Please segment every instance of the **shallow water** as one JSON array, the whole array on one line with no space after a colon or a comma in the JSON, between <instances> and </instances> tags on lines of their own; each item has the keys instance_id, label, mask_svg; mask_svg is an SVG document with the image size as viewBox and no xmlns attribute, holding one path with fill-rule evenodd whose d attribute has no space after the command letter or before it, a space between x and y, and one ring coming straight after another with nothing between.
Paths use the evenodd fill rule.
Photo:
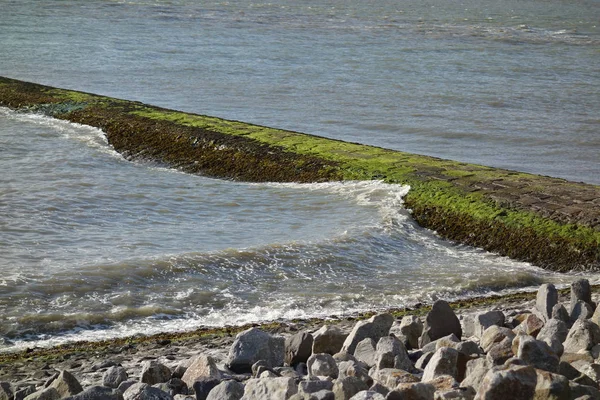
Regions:
<instances>
[{"instance_id":1,"label":"shallow water","mask_svg":"<svg viewBox=\"0 0 600 400\"><path fill-rule=\"evenodd\" d=\"M307 4L282 0L274 2L120 1L4 2L1 15L0 75L145 102L166 107L459 160L599 183L600 39L598 33L599 8L596 1L393 2L321 1ZM0 334L15 343L9 348L255 321L340 314L402 306L439 297L456 298L534 287L543 282L568 283L574 276L556 274L467 247L453 245L414 225L401 200L408 188L375 182L313 185L245 184L188 175L150 163L128 163L112 150L99 130L37 116L19 115L0 108L0 254Z\"/></svg>"}]
</instances>

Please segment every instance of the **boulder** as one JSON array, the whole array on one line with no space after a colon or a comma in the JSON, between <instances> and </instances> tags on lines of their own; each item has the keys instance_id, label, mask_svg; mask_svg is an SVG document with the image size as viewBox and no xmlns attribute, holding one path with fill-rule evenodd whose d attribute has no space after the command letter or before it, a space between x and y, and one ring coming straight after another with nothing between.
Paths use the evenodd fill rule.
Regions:
<instances>
[{"instance_id":1,"label":"boulder","mask_svg":"<svg viewBox=\"0 0 600 400\"><path fill-rule=\"evenodd\" d=\"M486 354L490 350L493 345L500 342L506 338L508 338L512 341L516 334L511 330L506 328L493 325L484 331L480 341L480 346Z\"/></svg>"},{"instance_id":2,"label":"boulder","mask_svg":"<svg viewBox=\"0 0 600 400\"><path fill-rule=\"evenodd\" d=\"M312 354L325 353L333 355L340 351L348 335L335 326L325 325L311 335L313 336Z\"/></svg>"},{"instance_id":3,"label":"boulder","mask_svg":"<svg viewBox=\"0 0 600 400\"><path fill-rule=\"evenodd\" d=\"M426 317L422 335L419 341L421 347L432 341L451 334L455 334L460 339L462 336L462 328L460 322L448 303L443 300L437 300L433 305L431 310Z\"/></svg>"},{"instance_id":4,"label":"boulder","mask_svg":"<svg viewBox=\"0 0 600 400\"><path fill-rule=\"evenodd\" d=\"M307 332L299 332L294 335L287 338L284 343L285 349L285 356L284 361L287 365L294 366L302 362L306 362L312 353L313 341L313 336Z\"/></svg>"},{"instance_id":5,"label":"boulder","mask_svg":"<svg viewBox=\"0 0 600 400\"><path fill-rule=\"evenodd\" d=\"M228 380L220 383L211 390L205 400L240 400L244 394L244 385L234 380Z\"/></svg>"},{"instance_id":6,"label":"boulder","mask_svg":"<svg viewBox=\"0 0 600 400\"><path fill-rule=\"evenodd\" d=\"M11 386L9 382L2 381L1 383L0 381L0 400L6 400L13 399L14 394Z\"/></svg>"},{"instance_id":7,"label":"boulder","mask_svg":"<svg viewBox=\"0 0 600 400\"><path fill-rule=\"evenodd\" d=\"M207 376L203 376L193 381L193 393L195 393L197 400L206 400L209 394L216 386L220 384L220 380L212 377Z\"/></svg>"},{"instance_id":8,"label":"boulder","mask_svg":"<svg viewBox=\"0 0 600 400\"><path fill-rule=\"evenodd\" d=\"M390 391L386 397L386 400L430 400L434 398L435 388L434 386L428 383L419 382L417 383L402 383L397 386L394 390Z\"/></svg>"},{"instance_id":9,"label":"boulder","mask_svg":"<svg viewBox=\"0 0 600 400\"><path fill-rule=\"evenodd\" d=\"M308 374L309 378L314 377L324 376L332 378L337 378L339 374L339 369L335 360L330 354L324 353L319 354L313 354L308 360L307 364L308 370Z\"/></svg>"},{"instance_id":10,"label":"boulder","mask_svg":"<svg viewBox=\"0 0 600 400\"><path fill-rule=\"evenodd\" d=\"M242 400L274 400L287 399L297 393L298 387L294 379L287 377L279 377L277 378L253 378L246 381L244 393Z\"/></svg>"},{"instance_id":11,"label":"boulder","mask_svg":"<svg viewBox=\"0 0 600 400\"><path fill-rule=\"evenodd\" d=\"M427 352L423 354L422 354L416 362L414 367L420 370L424 370L424 369L431 359L434 353L435 352Z\"/></svg>"},{"instance_id":12,"label":"boulder","mask_svg":"<svg viewBox=\"0 0 600 400\"><path fill-rule=\"evenodd\" d=\"M376 342L371 338L366 338L358 343L355 349L354 354L357 360L363 363L369 367L375 366L376 360Z\"/></svg>"},{"instance_id":13,"label":"boulder","mask_svg":"<svg viewBox=\"0 0 600 400\"><path fill-rule=\"evenodd\" d=\"M420 346L418 342L423 330L423 324L418 316L404 316L401 321L399 325L399 329L401 333L406 339L407 344L410 349L416 349Z\"/></svg>"},{"instance_id":14,"label":"boulder","mask_svg":"<svg viewBox=\"0 0 600 400\"><path fill-rule=\"evenodd\" d=\"M173 400L173 397L167 393L157 388L151 386L146 383L139 382L133 385L128 388L123 394L123 400Z\"/></svg>"},{"instance_id":15,"label":"boulder","mask_svg":"<svg viewBox=\"0 0 600 400\"><path fill-rule=\"evenodd\" d=\"M579 300L572 305L570 312L570 320L573 322L579 319L588 319L593 316L594 310L590 304L581 300Z\"/></svg>"},{"instance_id":16,"label":"boulder","mask_svg":"<svg viewBox=\"0 0 600 400\"><path fill-rule=\"evenodd\" d=\"M149 385L153 385L157 383L167 382L171 377L171 371L168 367L157 361L152 360L150 361L144 361L142 365L142 369L140 381L141 383L145 383Z\"/></svg>"},{"instance_id":17,"label":"boulder","mask_svg":"<svg viewBox=\"0 0 600 400\"><path fill-rule=\"evenodd\" d=\"M388 368L383 369L372 371L372 377L375 383L378 383L391 390L401 383L412 383L419 382L419 378L412 374L406 371L398 369Z\"/></svg>"},{"instance_id":18,"label":"boulder","mask_svg":"<svg viewBox=\"0 0 600 400\"><path fill-rule=\"evenodd\" d=\"M354 376L364 381L367 385L371 385L373 382L373 380L369 374L369 372L364 364L354 361L344 361L339 363L338 362L339 374L339 378L347 376Z\"/></svg>"},{"instance_id":19,"label":"boulder","mask_svg":"<svg viewBox=\"0 0 600 400\"><path fill-rule=\"evenodd\" d=\"M37 391L25 397L25 400L57 400L61 398L61 396L55 388L51 387L47 387L39 391Z\"/></svg>"},{"instance_id":20,"label":"boulder","mask_svg":"<svg viewBox=\"0 0 600 400\"><path fill-rule=\"evenodd\" d=\"M424 382L430 381L441 375L449 375L456 379L457 373L458 350L447 347L442 347L436 351L425 368L423 373L422 380Z\"/></svg>"},{"instance_id":21,"label":"boulder","mask_svg":"<svg viewBox=\"0 0 600 400\"><path fill-rule=\"evenodd\" d=\"M127 372L125 368L119 365L115 365L108 368L103 375L102 381L104 386L111 388L118 388L121 383L125 381L129 378Z\"/></svg>"},{"instance_id":22,"label":"boulder","mask_svg":"<svg viewBox=\"0 0 600 400\"><path fill-rule=\"evenodd\" d=\"M367 338L373 339L376 343L381 337L388 335L394 320L394 317L390 314L378 314L365 321L358 321L354 326L352 330L345 340L341 350L353 354L359 342Z\"/></svg>"},{"instance_id":23,"label":"boulder","mask_svg":"<svg viewBox=\"0 0 600 400\"><path fill-rule=\"evenodd\" d=\"M535 368L555 373L558 372L559 358L547 343L529 337L521 340L518 347L517 357L524 361L525 363L534 367Z\"/></svg>"},{"instance_id":24,"label":"boulder","mask_svg":"<svg viewBox=\"0 0 600 400\"><path fill-rule=\"evenodd\" d=\"M332 393L333 391L336 400L342 400L349 399L356 394L364 390L368 390L369 386L365 382L360 379L356 377L351 376L347 376L335 380L333 386Z\"/></svg>"},{"instance_id":25,"label":"boulder","mask_svg":"<svg viewBox=\"0 0 600 400\"><path fill-rule=\"evenodd\" d=\"M121 391L104 386L92 386L81 392L76 395L65 398L65 400L125 400Z\"/></svg>"},{"instance_id":26,"label":"boulder","mask_svg":"<svg viewBox=\"0 0 600 400\"><path fill-rule=\"evenodd\" d=\"M535 338L544 326L544 320L543 320L535 314L529 314L525 319L520 325L516 327L514 331L517 333L522 332Z\"/></svg>"},{"instance_id":27,"label":"boulder","mask_svg":"<svg viewBox=\"0 0 600 400\"><path fill-rule=\"evenodd\" d=\"M364 390L359 392L350 398L350 400L385 400L385 396L375 391L369 390Z\"/></svg>"},{"instance_id":28,"label":"boulder","mask_svg":"<svg viewBox=\"0 0 600 400\"><path fill-rule=\"evenodd\" d=\"M583 319L575 321L569 332L565 341L563 344L565 353L576 353L582 350L591 350L596 344L600 343L600 327L591 321Z\"/></svg>"},{"instance_id":29,"label":"boulder","mask_svg":"<svg viewBox=\"0 0 600 400\"><path fill-rule=\"evenodd\" d=\"M494 368L488 372L481 383L475 399L498 400L504 400L508 399L515 400L529 400L534 398L535 390L537 383L537 375L535 369L530 366L513 366L509 368Z\"/></svg>"},{"instance_id":30,"label":"boulder","mask_svg":"<svg viewBox=\"0 0 600 400\"><path fill-rule=\"evenodd\" d=\"M535 399L571 399L571 394L569 380L564 376L543 370L536 370L537 379L535 389Z\"/></svg>"},{"instance_id":31,"label":"boulder","mask_svg":"<svg viewBox=\"0 0 600 400\"><path fill-rule=\"evenodd\" d=\"M560 320L564 322L570 326L570 314L562 304L558 304L553 307L552 312L552 317L550 318Z\"/></svg>"},{"instance_id":32,"label":"boulder","mask_svg":"<svg viewBox=\"0 0 600 400\"><path fill-rule=\"evenodd\" d=\"M211 357L203 354L193 358L191 363L186 370L181 379L189 388L193 387L196 380L203 378L213 378L219 380L222 378L222 374L217 367L215 360Z\"/></svg>"},{"instance_id":33,"label":"boulder","mask_svg":"<svg viewBox=\"0 0 600 400\"><path fill-rule=\"evenodd\" d=\"M324 391L332 391L333 387L333 381L327 380L308 380L306 381L301 381L298 386L298 394L304 397L313 393Z\"/></svg>"},{"instance_id":34,"label":"boulder","mask_svg":"<svg viewBox=\"0 0 600 400\"><path fill-rule=\"evenodd\" d=\"M264 360L269 367L283 366L284 360L285 339L280 336L273 336L257 328L253 327L242 332L238 333L229 351L226 364L231 370L237 373L245 373L250 372L253 364L260 360Z\"/></svg>"},{"instance_id":35,"label":"boulder","mask_svg":"<svg viewBox=\"0 0 600 400\"><path fill-rule=\"evenodd\" d=\"M487 353L486 360L492 365L501 365L505 363L509 359L514 356L512 341L509 337L505 337L501 342L493 344Z\"/></svg>"},{"instance_id":36,"label":"boulder","mask_svg":"<svg viewBox=\"0 0 600 400\"><path fill-rule=\"evenodd\" d=\"M543 341L549 345L552 349L558 356L562 355L564 348L562 343L566 340L569 330L565 322L560 320L551 318L552 319L547 320L544 326L538 334L537 339Z\"/></svg>"},{"instance_id":37,"label":"boulder","mask_svg":"<svg viewBox=\"0 0 600 400\"><path fill-rule=\"evenodd\" d=\"M570 299L570 310L572 310L574 306L578 301L582 301L591 305L592 303L590 282L586 279L580 279L575 281L571 284Z\"/></svg>"},{"instance_id":38,"label":"boulder","mask_svg":"<svg viewBox=\"0 0 600 400\"><path fill-rule=\"evenodd\" d=\"M463 387L471 387L477 392L481 383L491 367L488 361L484 357L480 357L469 361L466 364L465 378L461 381L460 386Z\"/></svg>"},{"instance_id":39,"label":"boulder","mask_svg":"<svg viewBox=\"0 0 600 400\"><path fill-rule=\"evenodd\" d=\"M542 284L538 290L536 298L535 308L543 318L545 320L552 318L552 311L554 306L558 304L558 292L556 288L553 284Z\"/></svg>"},{"instance_id":40,"label":"boulder","mask_svg":"<svg viewBox=\"0 0 600 400\"><path fill-rule=\"evenodd\" d=\"M454 334L450 334L448 335L430 342L422 347L421 350L424 352L434 352L438 349L442 347L452 347L456 344L460 342L460 339Z\"/></svg>"},{"instance_id":41,"label":"boulder","mask_svg":"<svg viewBox=\"0 0 600 400\"><path fill-rule=\"evenodd\" d=\"M504 326L505 320L505 314L501 311L487 311L489 312L480 313L475 316L473 323L473 334L480 339L486 329L493 325L499 326L500 327Z\"/></svg>"},{"instance_id":42,"label":"boulder","mask_svg":"<svg viewBox=\"0 0 600 400\"><path fill-rule=\"evenodd\" d=\"M72 396L77 394L83 391L82 387L76 378L68 371L64 370L65 371L61 371L57 378L53 380L49 387L55 388L59 394L61 398Z\"/></svg>"},{"instance_id":43,"label":"boulder","mask_svg":"<svg viewBox=\"0 0 600 400\"><path fill-rule=\"evenodd\" d=\"M375 364L377 368L394 368L403 369L409 371L413 369L413 365L410 359L405 346L399 339L393 336L384 336L377 342L376 351L376 360Z\"/></svg>"}]
</instances>

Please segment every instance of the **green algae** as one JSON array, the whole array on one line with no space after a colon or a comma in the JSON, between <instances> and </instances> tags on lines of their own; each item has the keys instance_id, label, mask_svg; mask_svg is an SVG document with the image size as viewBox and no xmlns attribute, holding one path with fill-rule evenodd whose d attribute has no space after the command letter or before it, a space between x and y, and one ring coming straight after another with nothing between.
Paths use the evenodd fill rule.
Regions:
<instances>
[{"instance_id":1,"label":"green algae","mask_svg":"<svg viewBox=\"0 0 600 400\"><path fill-rule=\"evenodd\" d=\"M567 209L570 202L564 200L565 195L576 198L600 198L600 188L558 179L391 150L241 122L165 109L128 101L0 78L0 103L16 109L29 109L72 121L99 127L106 132L109 142L129 159L149 158L188 172L230 179L257 181L288 181L307 182L341 180L380 180L389 183L410 185L411 189L404 199L418 223L437 232L443 237L559 271L600 268L600 207L593 205L582 211L554 213L550 206ZM533 198L533 206L527 204L526 197Z\"/></svg>"}]
</instances>

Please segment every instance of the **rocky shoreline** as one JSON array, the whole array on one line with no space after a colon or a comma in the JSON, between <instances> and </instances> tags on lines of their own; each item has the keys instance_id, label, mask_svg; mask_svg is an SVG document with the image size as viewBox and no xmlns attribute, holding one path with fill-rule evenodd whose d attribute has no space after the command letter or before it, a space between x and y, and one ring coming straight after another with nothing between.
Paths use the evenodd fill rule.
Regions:
<instances>
[{"instance_id":1,"label":"rocky shoreline","mask_svg":"<svg viewBox=\"0 0 600 400\"><path fill-rule=\"evenodd\" d=\"M324 321L300 321L247 327L242 330L233 328L95 343L76 344L53 349L31 349L21 354L4 354L0 356L0 399L201 399L504 399L600 399L600 307L596 308L589 282L583 279L574 282L567 293L557 291L552 284L541 285L537 293L453 306L439 299L431 307L374 315L367 319L351 319Z\"/></svg>"}]
</instances>

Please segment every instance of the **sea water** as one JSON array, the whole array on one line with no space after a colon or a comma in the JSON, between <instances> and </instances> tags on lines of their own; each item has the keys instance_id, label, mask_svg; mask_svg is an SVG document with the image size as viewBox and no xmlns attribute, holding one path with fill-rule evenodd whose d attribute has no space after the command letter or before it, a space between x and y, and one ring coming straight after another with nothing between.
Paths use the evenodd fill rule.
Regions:
<instances>
[{"instance_id":1,"label":"sea water","mask_svg":"<svg viewBox=\"0 0 600 400\"><path fill-rule=\"evenodd\" d=\"M599 7L596 1L406 1L221 2L181 1L3 1L0 14L0 75L153 104L166 107L435 156L599 184L600 168L600 62ZM8 340L5 349L64 342L261 321L337 315L407 306L417 302L475 296L537 287L542 282L566 284L576 277L556 274L472 248L452 244L415 225L401 201L408 187L372 182L313 184L254 184L216 180L172 171L150 161L131 164L111 149L101 130L0 108L0 335Z\"/></svg>"}]
</instances>

